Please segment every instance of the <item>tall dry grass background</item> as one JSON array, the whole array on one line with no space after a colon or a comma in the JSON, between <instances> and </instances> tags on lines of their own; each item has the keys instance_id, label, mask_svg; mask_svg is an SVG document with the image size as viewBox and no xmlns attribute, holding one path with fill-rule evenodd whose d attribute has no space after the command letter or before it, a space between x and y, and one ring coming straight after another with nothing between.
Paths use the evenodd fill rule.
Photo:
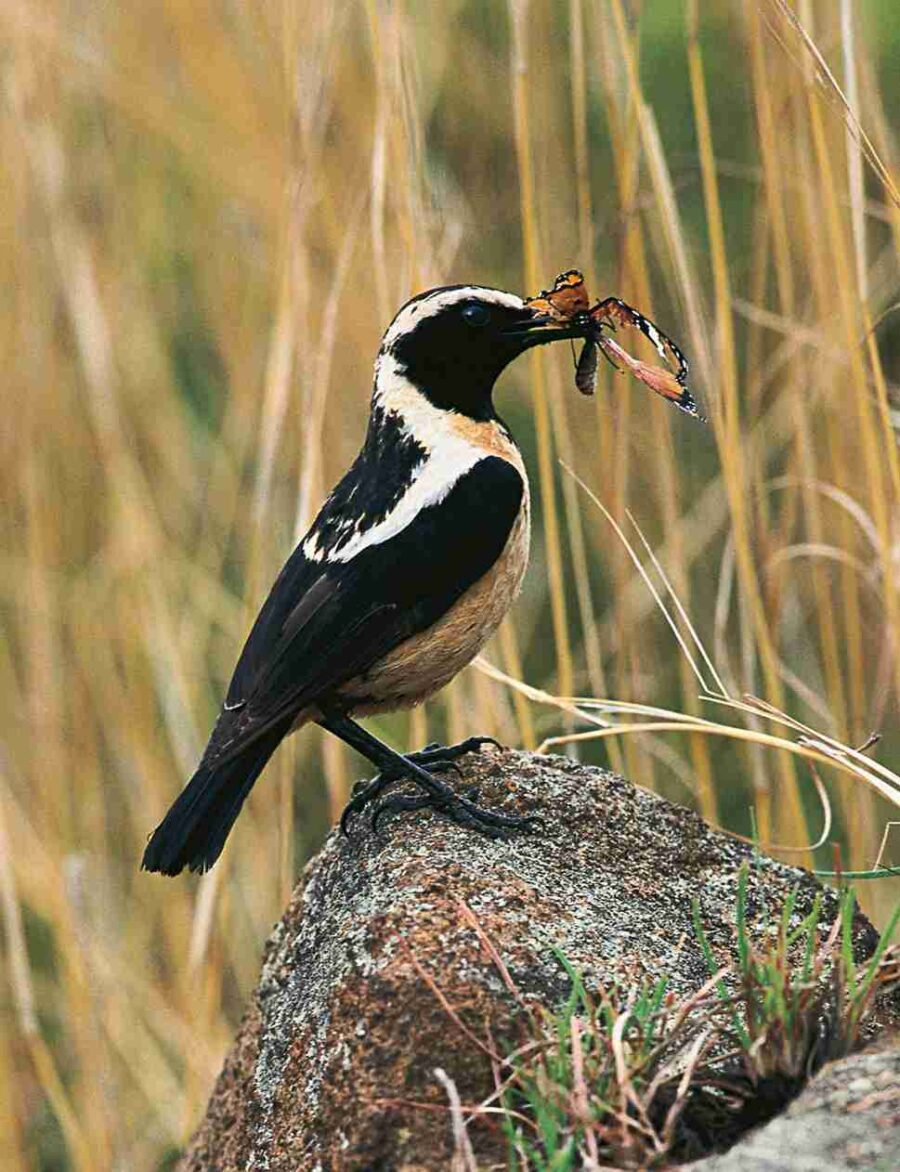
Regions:
<instances>
[{"instance_id":1,"label":"tall dry grass background","mask_svg":"<svg viewBox=\"0 0 900 1172\"><path fill-rule=\"evenodd\" d=\"M499 678L500 672L557 697L608 697L661 711L580 710L647 730L568 742L583 758L603 762L747 835L797 849L821 836L820 777L834 818L815 862L870 870L892 815L890 767L900 748L900 460L900 209L897 202L900 19L895 3L797 0L796 23L780 0L707 5L616 0L270 3L7 0L0 11L0 331L3 346L0 619L0 882L3 910L0 1162L4 1168L163 1168L197 1119L258 968L261 941L364 764L312 730L281 749L252 797L221 863L206 879L166 881L137 872L143 842L193 767L250 620L279 564L363 436L374 352L382 329L407 295L433 284L468 279L532 293L569 265L583 266L596 295L618 293L653 316L687 349L712 421L705 429L607 370L593 402L576 395L564 346L521 362L504 377L497 400L521 441L537 487L536 550L523 599L487 656L499 671L470 669L422 713L375 722L397 745L482 732L522 746L589 730L584 717ZM699 697L699 683L611 522L557 461L570 465L649 564L629 511L658 557L731 697L752 692L817 733ZM899 889L880 879L861 892L868 912L881 918ZM876 730L883 738L866 757L840 753Z\"/></svg>"}]
</instances>

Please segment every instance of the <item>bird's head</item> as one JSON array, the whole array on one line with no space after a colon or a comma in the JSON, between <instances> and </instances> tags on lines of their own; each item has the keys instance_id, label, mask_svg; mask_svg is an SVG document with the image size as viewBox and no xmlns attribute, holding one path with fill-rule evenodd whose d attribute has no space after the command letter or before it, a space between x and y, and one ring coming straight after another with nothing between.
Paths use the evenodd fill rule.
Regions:
<instances>
[{"instance_id":1,"label":"bird's head","mask_svg":"<svg viewBox=\"0 0 900 1172\"><path fill-rule=\"evenodd\" d=\"M433 405L479 418L489 418L494 413L491 398L495 380L511 361L537 344L583 336L578 329L530 307L516 294L479 286L466 285L437 288L419 295L402 306L384 336L379 354L379 371L390 377L399 376L419 390Z\"/></svg>"}]
</instances>

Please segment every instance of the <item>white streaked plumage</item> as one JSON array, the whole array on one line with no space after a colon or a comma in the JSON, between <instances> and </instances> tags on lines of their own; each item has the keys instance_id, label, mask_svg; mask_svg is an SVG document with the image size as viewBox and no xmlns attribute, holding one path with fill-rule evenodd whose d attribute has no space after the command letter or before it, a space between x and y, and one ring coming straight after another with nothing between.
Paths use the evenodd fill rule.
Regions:
<instances>
[{"instance_id":1,"label":"white streaked plumage","mask_svg":"<svg viewBox=\"0 0 900 1172\"><path fill-rule=\"evenodd\" d=\"M439 504L463 475L488 454L483 444L476 443L460 426L461 418L457 413L436 407L401 372L390 352L380 354L376 367L374 402L401 421L403 428L427 453L426 459L413 470L408 488L386 518L369 527L359 528L366 518L358 518L356 535L333 551L320 547L317 532L310 533L303 545L303 553L312 560L348 563L363 549L386 542L410 525L423 509ZM508 446L516 465L524 475L524 469L516 449L510 442Z\"/></svg>"}]
</instances>

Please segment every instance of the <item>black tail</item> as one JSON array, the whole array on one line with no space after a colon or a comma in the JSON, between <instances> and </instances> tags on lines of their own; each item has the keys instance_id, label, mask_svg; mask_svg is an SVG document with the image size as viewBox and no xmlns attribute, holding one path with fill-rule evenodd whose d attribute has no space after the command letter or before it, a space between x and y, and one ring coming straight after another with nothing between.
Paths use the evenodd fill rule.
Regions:
<instances>
[{"instance_id":1,"label":"black tail","mask_svg":"<svg viewBox=\"0 0 900 1172\"><path fill-rule=\"evenodd\" d=\"M267 734L254 741L235 756L217 765L201 764L153 834L143 855L142 869L174 876L186 867L195 872L208 871L219 857L229 833L254 783L286 732L288 727L278 726Z\"/></svg>"}]
</instances>

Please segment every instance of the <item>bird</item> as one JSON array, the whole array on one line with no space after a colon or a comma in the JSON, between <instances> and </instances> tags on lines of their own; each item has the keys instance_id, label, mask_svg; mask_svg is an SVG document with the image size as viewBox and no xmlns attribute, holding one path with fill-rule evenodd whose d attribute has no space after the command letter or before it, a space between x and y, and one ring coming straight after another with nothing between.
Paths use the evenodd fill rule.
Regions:
<instances>
[{"instance_id":1,"label":"bird","mask_svg":"<svg viewBox=\"0 0 900 1172\"><path fill-rule=\"evenodd\" d=\"M536 345L581 336L578 326L531 307L517 294L479 285L449 285L422 292L402 305L382 338L376 361L368 424L361 450L283 566L249 633L198 768L149 839L141 868L169 875L207 871L215 863L249 792L282 739L306 725L317 724L362 754L379 771L372 780L357 784L340 821L344 830L370 806L374 823L385 813L428 808L495 839L532 828L535 818L481 807L473 794L456 792L439 774L453 770L456 759L491 740L473 736L459 744L400 754L358 723L358 717L413 707L439 691L474 658L503 619L520 588L528 561L530 519L528 478L520 451L493 403L495 381L510 362ZM398 791L389 789L397 780L413 783Z\"/></svg>"}]
</instances>

